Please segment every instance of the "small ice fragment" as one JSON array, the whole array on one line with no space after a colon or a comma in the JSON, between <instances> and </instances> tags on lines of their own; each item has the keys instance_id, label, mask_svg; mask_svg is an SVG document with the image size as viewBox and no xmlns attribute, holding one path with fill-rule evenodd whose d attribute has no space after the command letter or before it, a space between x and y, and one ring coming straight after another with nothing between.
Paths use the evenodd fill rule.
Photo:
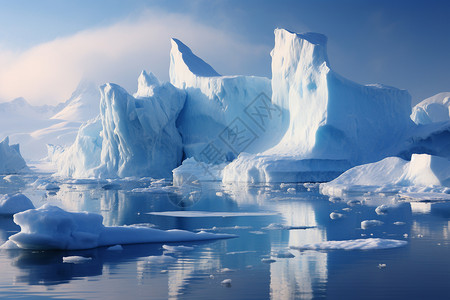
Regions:
<instances>
[{"instance_id":1,"label":"small ice fragment","mask_svg":"<svg viewBox=\"0 0 450 300\"><path fill-rule=\"evenodd\" d=\"M398 222L394 222L393 224L399 226L405 225L405 222L396 221Z\"/></svg>"},{"instance_id":2,"label":"small ice fragment","mask_svg":"<svg viewBox=\"0 0 450 300\"><path fill-rule=\"evenodd\" d=\"M346 212L348 212L352 210L352 209L348 207L346 208L341 209Z\"/></svg>"},{"instance_id":3,"label":"small ice fragment","mask_svg":"<svg viewBox=\"0 0 450 300\"><path fill-rule=\"evenodd\" d=\"M214 275L211 274L209 277L210 279L214 279L215 278Z\"/></svg>"},{"instance_id":4,"label":"small ice fragment","mask_svg":"<svg viewBox=\"0 0 450 300\"><path fill-rule=\"evenodd\" d=\"M364 230L375 226L379 226L385 224L381 221L377 220L365 220L361 222L361 228Z\"/></svg>"},{"instance_id":5,"label":"small ice fragment","mask_svg":"<svg viewBox=\"0 0 450 300\"><path fill-rule=\"evenodd\" d=\"M384 264L380 263L379 265L378 263L378 268L381 269L386 267L386 264Z\"/></svg>"},{"instance_id":6,"label":"small ice fragment","mask_svg":"<svg viewBox=\"0 0 450 300\"><path fill-rule=\"evenodd\" d=\"M388 206L384 204L379 206L375 209L375 211L377 214L378 215L382 215L387 214L388 210Z\"/></svg>"},{"instance_id":7,"label":"small ice fragment","mask_svg":"<svg viewBox=\"0 0 450 300\"><path fill-rule=\"evenodd\" d=\"M288 193L293 194L297 191L296 190L295 188L288 188L287 191Z\"/></svg>"},{"instance_id":8,"label":"small ice fragment","mask_svg":"<svg viewBox=\"0 0 450 300\"><path fill-rule=\"evenodd\" d=\"M93 259L91 257L75 256L66 256L68 257L63 257L63 263L68 263L79 264L84 263Z\"/></svg>"},{"instance_id":9,"label":"small ice fragment","mask_svg":"<svg viewBox=\"0 0 450 300\"><path fill-rule=\"evenodd\" d=\"M330 219L334 220L339 219L343 217L344 217L344 215L340 213L334 212L333 211L330 215Z\"/></svg>"},{"instance_id":10,"label":"small ice fragment","mask_svg":"<svg viewBox=\"0 0 450 300\"><path fill-rule=\"evenodd\" d=\"M404 234L403 235L404 238L408 238L408 234L406 233Z\"/></svg>"},{"instance_id":11,"label":"small ice fragment","mask_svg":"<svg viewBox=\"0 0 450 300\"><path fill-rule=\"evenodd\" d=\"M222 285L227 287L231 287L231 284L232 280L230 279L226 279L221 282Z\"/></svg>"},{"instance_id":12,"label":"small ice fragment","mask_svg":"<svg viewBox=\"0 0 450 300\"><path fill-rule=\"evenodd\" d=\"M162 270L159 272L163 274L168 273L168 270Z\"/></svg>"},{"instance_id":13,"label":"small ice fragment","mask_svg":"<svg viewBox=\"0 0 450 300\"><path fill-rule=\"evenodd\" d=\"M123 249L124 248L120 245L114 245L116 246L112 246L108 248L107 249L107 250L112 251L122 251Z\"/></svg>"},{"instance_id":14,"label":"small ice fragment","mask_svg":"<svg viewBox=\"0 0 450 300\"><path fill-rule=\"evenodd\" d=\"M216 196L221 197L223 197L224 196L223 192L216 192Z\"/></svg>"},{"instance_id":15,"label":"small ice fragment","mask_svg":"<svg viewBox=\"0 0 450 300\"><path fill-rule=\"evenodd\" d=\"M227 268L222 268L220 271L220 273L229 273L234 272L234 270Z\"/></svg>"},{"instance_id":16,"label":"small ice fragment","mask_svg":"<svg viewBox=\"0 0 450 300\"><path fill-rule=\"evenodd\" d=\"M329 201L333 203L338 202L342 199L338 197L331 197L330 196Z\"/></svg>"}]
</instances>

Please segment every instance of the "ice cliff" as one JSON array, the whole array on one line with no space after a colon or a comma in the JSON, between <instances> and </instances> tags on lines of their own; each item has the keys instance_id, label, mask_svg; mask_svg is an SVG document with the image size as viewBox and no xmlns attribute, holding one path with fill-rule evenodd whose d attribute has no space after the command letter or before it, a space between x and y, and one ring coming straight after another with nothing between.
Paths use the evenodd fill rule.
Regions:
<instances>
[{"instance_id":1,"label":"ice cliff","mask_svg":"<svg viewBox=\"0 0 450 300\"><path fill-rule=\"evenodd\" d=\"M413 124L409 118L411 98L407 91L381 85L360 85L342 77L332 70L328 61L326 49L327 37L316 33L297 34L283 29L275 29L275 44L272 54L272 102L283 110L280 132L285 132L280 142L270 149L255 155L242 155L225 168L223 174L223 181L269 182L286 181L325 181L333 178L353 165L374 161L395 153L393 146L399 140L404 139Z\"/></svg>"},{"instance_id":2,"label":"ice cliff","mask_svg":"<svg viewBox=\"0 0 450 300\"><path fill-rule=\"evenodd\" d=\"M184 104L186 94L168 83L161 84L153 75L143 72L138 80L139 87L135 98L118 85L112 84L106 84L101 87L100 116L81 127L75 142L72 146L66 149L51 149L51 157L58 167L58 175L73 177L105 177L109 178L135 176L140 177L147 176L159 178L171 177L171 171L181 163L182 155L182 146L181 137L175 125L176 120Z\"/></svg>"},{"instance_id":3,"label":"ice cliff","mask_svg":"<svg viewBox=\"0 0 450 300\"><path fill-rule=\"evenodd\" d=\"M413 109L411 116L411 119L417 124L428 124L437 122L441 122L450 121L450 91L445 93L440 93L424 100L416 105Z\"/></svg>"}]
</instances>

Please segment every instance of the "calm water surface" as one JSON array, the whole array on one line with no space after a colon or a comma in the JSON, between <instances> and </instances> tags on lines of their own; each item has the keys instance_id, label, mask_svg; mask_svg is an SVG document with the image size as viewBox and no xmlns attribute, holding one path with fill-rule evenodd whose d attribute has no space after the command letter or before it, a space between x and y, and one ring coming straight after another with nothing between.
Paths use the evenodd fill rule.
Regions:
<instances>
[{"instance_id":1,"label":"calm water surface","mask_svg":"<svg viewBox=\"0 0 450 300\"><path fill-rule=\"evenodd\" d=\"M58 192L39 191L24 184L4 185L0 187L0 193L23 191L37 206L49 202L70 211L87 211L101 214L104 218L104 224L109 226L138 224L163 229L207 230L211 232L236 234L237 238L207 242L182 243L195 249L191 251L170 253L159 244L124 245L122 251L111 251L103 248L81 251L32 251L12 250L0 252L0 298L5 299L164 299L168 298L193 299L450 299L450 203L412 203L399 201L394 195L368 195L344 199L330 199L319 194L317 187L306 188L302 184L238 186L215 183L201 183L195 188L195 197L156 189L151 192L132 192L132 188L149 186L145 180L114 183L63 184ZM289 248L299 245L332 240L358 239L364 237L377 237L409 241L406 247L386 250L366 250L300 251ZM150 214L165 211L262 212L253 216L175 217ZM0 243L19 230L10 217L0 215ZM78 264L63 263L63 257L72 255L91 257L90 261ZM164 255L175 257L170 263L149 263L146 257ZM360 222L369 219L382 220L384 225L361 230ZM374 208L384 203L390 207L386 215L377 215ZM344 214L343 218L331 221L329 214L335 211ZM221 285L224 279L231 279L231 286ZM24 178L24 182L32 182L36 178ZM405 222L395 226L393 222Z\"/></svg>"}]
</instances>

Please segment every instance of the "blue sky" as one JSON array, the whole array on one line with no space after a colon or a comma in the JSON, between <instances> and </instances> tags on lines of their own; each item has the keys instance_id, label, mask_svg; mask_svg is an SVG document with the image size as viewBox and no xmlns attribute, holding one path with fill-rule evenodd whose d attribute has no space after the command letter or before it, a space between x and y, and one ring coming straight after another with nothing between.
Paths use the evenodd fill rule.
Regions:
<instances>
[{"instance_id":1,"label":"blue sky","mask_svg":"<svg viewBox=\"0 0 450 300\"><path fill-rule=\"evenodd\" d=\"M82 78L94 81L98 84L111 81L122 85L131 92L135 90L137 77L141 69L151 71L164 80L168 80L168 52L170 48L169 38L173 36L183 41L220 73L225 75L242 74L270 76L270 51L273 46L273 29L280 26L297 32L312 31L319 32L328 36L329 61L337 73L359 83L382 83L406 89L411 93L414 102L440 92L450 91L450 1L366 1L362 0L332 1L150 1L137 0L119 1L58 1L54 0L32 1L0 1L0 99L4 101L24 95L31 103L56 103L66 100Z\"/></svg>"}]
</instances>

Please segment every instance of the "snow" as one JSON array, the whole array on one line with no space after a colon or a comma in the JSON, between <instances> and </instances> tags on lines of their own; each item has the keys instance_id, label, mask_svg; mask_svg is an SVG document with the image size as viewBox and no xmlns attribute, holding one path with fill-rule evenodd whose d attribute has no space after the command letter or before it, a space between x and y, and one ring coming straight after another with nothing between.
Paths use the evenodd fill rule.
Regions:
<instances>
[{"instance_id":1,"label":"snow","mask_svg":"<svg viewBox=\"0 0 450 300\"><path fill-rule=\"evenodd\" d=\"M31 209L14 215L14 222L21 227L21 231L9 237L9 240L16 244L19 248L33 250L74 250L87 249L105 246L130 244L162 242L176 242L206 240L226 238L234 237L234 235L222 234L217 234L202 232L197 233L181 230L169 230L165 231L151 228L128 226L115 226L107 227L102 224L103 218L101 215L83 212L69 212L57 207L47 204L37 209Z\"/></svg>"},{"instance_id":2,"label":"snow","mask_svg":"<svg viewBox=\"0 0 450 300\"><path fill-rule=\"evenodd\" d=\"M164 211L162 212L152 212L147 214L153 215L173 217L197 218L202 217L243 217L264 216L270 216L277 215L277 213L271 212L224 212L202 211Z\"/></svg>"},{"instance_id":3,"label":"snow","mask_svg":"<svg viewBox=\"0 0 450 300\"><path fill-rule=\"evenodd\" d=\"M388 191L391 192L439 192L443 193L449 191L450 183L450 160L446 158L425 154L413 154L410 162L397 157L388 157L378 162L357 166L347 171L333 181L320 184L320 192L327 195L341 197L349 193L378 192Z\"/></svg>"},{"instance_id":4,"label":"snow","mask_svg":"<svg viewBox=\"0 0 450 300\"><path fill-rule=\"evenodd\" d=\"M406 137L413 123L410 119L410 95L406 91L381 85L360 85L343 78L330 68L326 51L326 37L317 33L298 34L282 29L275 29L275 46L272 52L272 103L282 109L282 124L278 131L285 132L280 142L272 148L256 155L241 155L223 170L223 182L291 182L324 181L333 179L351 166L380 159L394 152L392 144Z\"/></svg>"},{"instance_id":5,"label":"snow","mask_svg":"<svg viewBox=\"0 0 450 300\"><path fill-rule=\"evenodd\" d=\"M8 174L22 172L28 170L26 163L20 153L19 144L9 145L9 137L5 137L3 141L0 144L0 174Z\"/></svg>"},{"instance_id":6,"label":"snow","mask_svg":"<svg viewBox=\"0 0 450 300\"><path fill-rule=\"evenodd\" d=\"M22 194L14 194L10 195L6 194L7 195L0 195L0 215L10 215L30 209L34 209L35 208L33 204L29 198Z\"/></svg>"},{"instance_id":7,"label":"snow","mask_svg":"<svg viewBox=\"0 0 450 300\"><path fill-rule=\"evenodd\" d=\"M133 176L140 177L171 178L171 171L181 163L182 151L182 144L181 137L175 125L176 120L184 104L186 94L168 83L161 83L143 71L139 79L139 86L136 99L119 86L114 84L106 84L101 87L100 117L83 125L80 129L74 144L67 149L52 149L51 159L58 167L58 175L67 177L84 178L90 177L101 178L109 178Z\"/></svg>"},{"instance_id":8,"label":"snow","mask_svg":"<svg viewBox=\"0 0 450 300\"><path fill-rule=\"evenodd\" d=\"M406 241L394 240L390 239L372 238L366 239L345 240L339 241L328 241L311 244L308 244L296 246L292 246L291 248L301 250L366 250L387 249L401 247L406 245L408 243Z\"/></svg>"},{"instance_id":9,"label":"snow","mask_svg":"<svg viewBox=\"0 0 450 300\"><path fill-rule=\"evenodd\" d=\"M414 106L412 111L411 118L416 124L428 124L438 122L450 121L450 92L444 92L433 96L426 99Z\"/></svg>"}]
</instances>

